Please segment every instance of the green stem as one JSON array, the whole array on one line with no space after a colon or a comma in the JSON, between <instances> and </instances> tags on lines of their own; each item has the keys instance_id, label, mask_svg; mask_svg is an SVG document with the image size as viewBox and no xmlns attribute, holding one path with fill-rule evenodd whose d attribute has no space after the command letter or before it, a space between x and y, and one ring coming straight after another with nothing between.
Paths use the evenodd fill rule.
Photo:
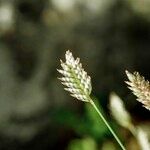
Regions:
<instances>
[{"instance_id":1,"label":"green stem","mask_svg":"<svg viewBox=\"0 0 150 150\"><path fill-rule=\"evenodd\" d=\"M108 128L109 130L112 134L122 149L123 150L127 150L125 148L118 137L108 123L104 117L95 104L91 98L90 101L91 104L97 112L100 117Z\"/></svg>"}]
</instances>

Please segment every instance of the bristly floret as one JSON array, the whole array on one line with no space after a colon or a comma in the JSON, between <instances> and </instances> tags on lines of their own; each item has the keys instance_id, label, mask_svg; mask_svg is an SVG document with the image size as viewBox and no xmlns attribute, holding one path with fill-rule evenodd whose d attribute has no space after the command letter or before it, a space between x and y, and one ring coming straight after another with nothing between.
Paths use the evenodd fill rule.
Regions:
<instances>
[{"instance_id":1,"label":"bristly floret","mask_svg":"<svg viewBox=\"0 0 150 150\"><path fill-rule=\"evenodd\" d=\"M89 97L92 89L91 82L91 78L87 74L82 67L82 65L79 58L74 59L74 58L71 52L68 50L65 55L66 61L64 62L61 60L60 60L62 68L62 70L58 70L58 72L62 74L63 76L62 78L58 78L60 79L62 84L66 86L68 88L63 88L66 90L70 92L73 97L77 98L77 99L82 101L89 102Z\"/></svg>"},{"instance_id":2,"label":"bristly floret","mask_svg":"<svg viewBox=\"0 0 150 150\"><path fill-rule=\"evenodd\" d=\"M145 80L146 79L137 72L134 72L133 74L127 71L126 72L127 76L129 80L130 81L126 81L126 82L129 86L128 88L130 89L137 98L137 100L143 104L145 108L148 108L146 109L150 110L150 85L149 81Z\"/></svg>"}]
</instances>

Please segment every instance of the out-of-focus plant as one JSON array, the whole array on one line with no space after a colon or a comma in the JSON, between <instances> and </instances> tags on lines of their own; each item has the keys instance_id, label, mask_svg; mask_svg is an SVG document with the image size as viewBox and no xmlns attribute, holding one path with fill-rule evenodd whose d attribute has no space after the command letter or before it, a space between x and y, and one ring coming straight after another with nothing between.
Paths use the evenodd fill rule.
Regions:
<instances>
[{"instance_id":1,"label":"out-of-focus plant","mask_svg":"<svg viewBox=\"0 0 150 150\"><path fill-rule=\"evenodd\" d=\"M150 148L150 143L149 143L147 134L142 128L138 126L136 127L132 122L132 121L131 117L129 113L126 109L124 105L122 100L121 99L117 94L113 93L111 93L110 96L110 110L112 115L119 124L125 128L126 128L131 131L131 132L137 140L141 148L141 150L149 150Z\"/></svg>"},{"instance_id":2,"label":"out-of-focus plant","mask_svg":"<svg viewBox=\"0 0 150 150\"><path fill-rule=\"evenodd\" d=\"M81 101L90 103L96 111L97 112L99 116L103 121L118 143L122 150L125 150L125 148L118 137L110 126L106 120L103 115L95 104L91 97L90 96L92 88L91 83L91 78L87 74L82 67L82 65L79 58L75 59L74 58L71 52L68 50L65 55L66 59L66 60L64 63L61 59L60 61L61 61L62 70L58 70L58 72L62 74L64 76L62 78L58 78L62 81L62 84L66 86L65 90L69 91L73 97L74 97Z\"/></svg>"},{"instance_id":3,"label":"out-of-focus plant","mask_svg":"<svg viewBox=\"0 0 150 150\"><path fill-rule=\"evenodd\" d=\"M97 146L96 142L91 138L87 137L83 139L76 139L72 141L68 147L68 150L97 150Z\"/></svg>"},{"instance_id":4,"label":"out-of-focus plant","mask_svg":"<svg viewBox=\"0 0 150 150\"><path fill-rule=\"evenodd\" d=\"M110 103L109 108L110 106L111 113L115 120L122 126L128 129L133 133L134 133L134 128L132 122L131 117L127 110L125 108L123 101L121 99L116 93L112 92L110 95Z\"/></svg>"},{"instance_id":5,"label":"out-of-focus plant","mask_svg":"<svg viewBox=\"0 0 150 150\"><path fill-rule=\"evenodd\" d=\"M55 114L55 121L56 119L57 123L62 124L68 128L70 128L74 131L77 136L82 137L87 135L90 137L91 137L97 141L102 141L104 136L108 135L108 131L106 126L105 125L102 120L98 120L97 118L99 117L96 111L87 103L86 102L83 109L85 110L82 116L79 117L76 113L71 110L64 108L59 109ZM103 114L103 111L99 104L97 99L94 96L93 98L97 106L101 111Z\"/></svg>"}]
</instances>

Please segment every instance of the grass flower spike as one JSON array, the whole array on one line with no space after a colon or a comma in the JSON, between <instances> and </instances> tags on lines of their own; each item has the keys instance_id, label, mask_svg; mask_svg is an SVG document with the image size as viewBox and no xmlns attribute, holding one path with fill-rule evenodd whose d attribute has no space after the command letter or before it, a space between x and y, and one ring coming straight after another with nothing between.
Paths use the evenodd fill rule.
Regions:
<instances>
[{"instance_id":1,"label":"grass flower spike","mask_svg":"<svg viewBox=\"0 0 150 150\"><path fill-rule=\"evenodd\" d=\"M91 78L87 74L82 67L82 65L79 58L75 59L74 58L71 52L68 50L65 55L66 61L64 62L61 60L60 60L62 68L62 70L58 70L58 72L62 74L65 77L59 78L62 84L66 86L68 88L63 88L66 90L70 92L73 97L77 98L77 99L82 101L89 102L90 99L89 98L91 91L92 87L91 86Z\"/></svg>"},{"instance_id":2,"label":"grass flower spike","mask_svg":"<svg viewBox=\"0 0 150 150\"><path fill-rule=\"evenodd\" d=\"M133 74L127 71L126 72L127 76L129 80L130 81L126 81L126 82L129 86L129 88L137 98L137 100L143 104L145 108L148 108L146 109L150 110L150 85L149 81L145 80L146 79L137 72L134 72Z\"/></svg>"},{"instance_id":3,"label":"grass flower spike","mask_svg":"<svg viewBox=\"0 0 150 150\"><path fill-rule=\"evenodd\" d=\"M99 110L90 96L92 88L91 83L91 78L87 74L82 67L82 64L80 63L80 59L78 58L75 59L70 51L66 51L65 58L66 59L64 63L62 60L60 60L62 69L58 69L58 72L62 74L64 76L58 79L60 79L62 84L66 86L64 89L70 92L72 96L76 98L81 101L88 102L91 104L100 117L108 128L109 130L112 134L120 146L122 150L126 150L125 149L121 142L108 123L102 114Z\"/></svg>"}]
</instances>

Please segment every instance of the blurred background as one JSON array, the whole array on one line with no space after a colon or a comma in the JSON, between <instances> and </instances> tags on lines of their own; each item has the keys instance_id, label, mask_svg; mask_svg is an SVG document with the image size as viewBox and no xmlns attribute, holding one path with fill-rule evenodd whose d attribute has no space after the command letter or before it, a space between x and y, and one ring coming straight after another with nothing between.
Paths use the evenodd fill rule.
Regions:
<instances>
[{"instance_id":1,"label":"blurred background","mask_svg":"<svg viewBox=\"0 0 150 150\"><path fill-rule=\"evenodd\" d=\"M135 126L142 126L149 134L150 115L149 111L142 107L142 105L135 100L137 98L128 90L124 81L128 79L125 74L125 70L140 72L146 79L150 80L150 1L148 0L55 0L0 0L0 150L53 150L57 149L66 150L115 150L119 149L114 139L103 123L99 119L94 110L89 106L70 97L68 93L63 90L63 87L58 80L59 73L57 73L56 68L60 68L59 58L64 60L64 55L66 50L70 49L73 53L75 57L80 57L84 67L92 79L93 95L107 118L123 142L129 150L140 150L140 146L131 133L116 122L111 115L109 108L109 94L113 91L117 93L123 100L126 108L132 117L132 120Z\"/></svg>"}]
</instances>

